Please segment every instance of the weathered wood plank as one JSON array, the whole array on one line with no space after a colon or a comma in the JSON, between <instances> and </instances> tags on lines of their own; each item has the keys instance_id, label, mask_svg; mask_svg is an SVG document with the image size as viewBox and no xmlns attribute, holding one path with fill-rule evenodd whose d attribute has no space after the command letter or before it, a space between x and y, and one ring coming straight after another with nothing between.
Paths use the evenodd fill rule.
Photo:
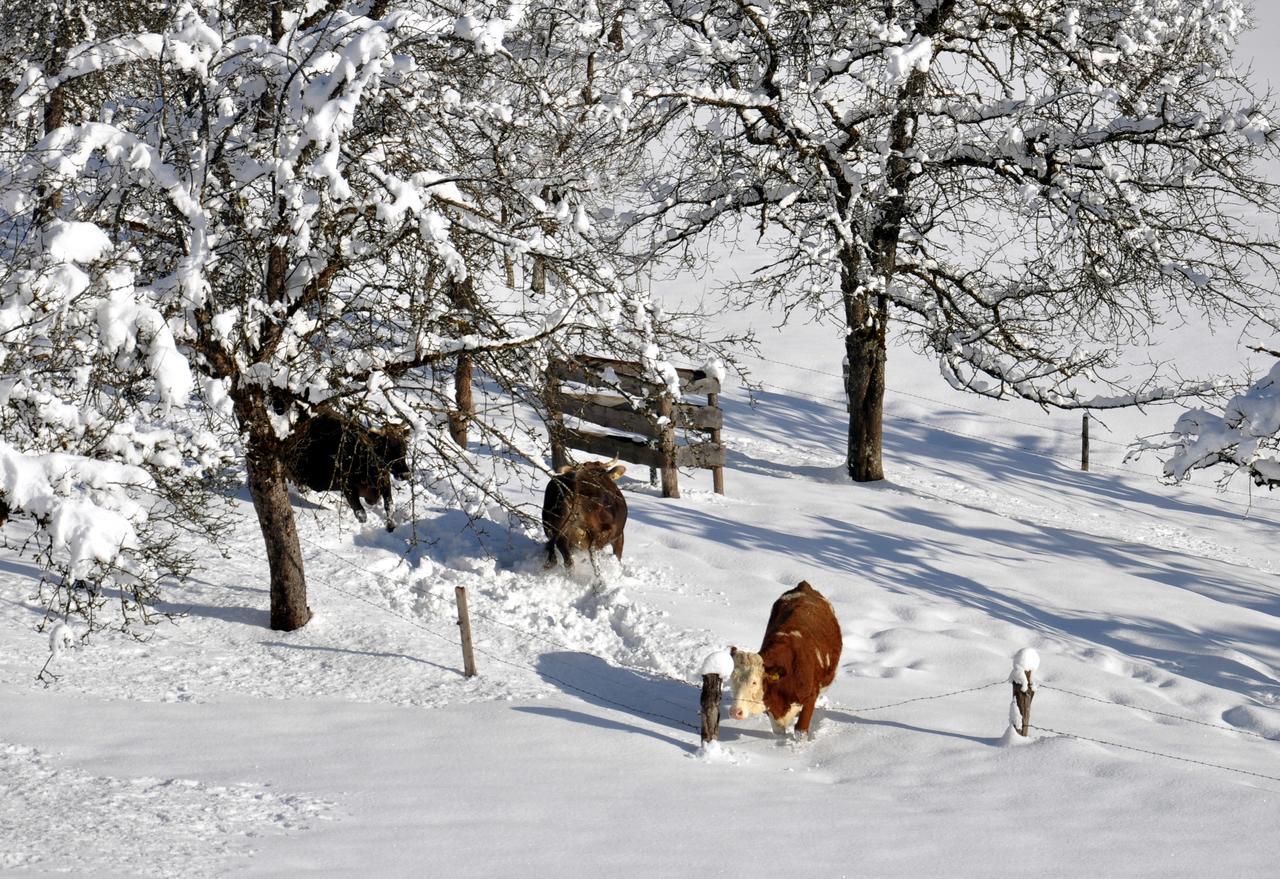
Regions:
<instances>
[{"instance_id":1,"label":"weathered wood plank","mask_svg":"<svg viewBox=\"0 0 1280 879\"><path fill-rule=\"evenodd\" d=\"M616 385L625 392L653 396L665 389L665 385L651 380L645 374L643 366L638 363L591 356L580 356L571 361L555 360L550 367L552 374L565 380L596 386L600 385L601 375L606 369L612 369L617 377ZM720 393L721 389L719 381L702 370L675 368L681 381L681 393L701 394Z\"/></svg>"},{"instance_id":2,"label":"weathered wood plank","mask_svg":"<svg viewBox=\"0 0 1280 879\"><path fill-rule=\"evenodd\" d=\"M721 409L685 403L677 404L678 425L686 428L707 431L717 431L723 428L723 413Z\"/></svg>"},{"instance_id":3,"label":"weathered wood plank","mask_svg":"<svg viewBox=\"0 0 1280 879\"><path fill-rule=\"evenodd\" d=\"M661 468L664 463L661 453L644 441L622 436L590 433L565 427L562 434L564 444L575 449L606 457L612 457L616 454L620 459L628 462L652 467Z\"/></svg>"},{"instance_id":4,"label":"weathered wood plank","mask_svg":"<svg viewBox=\"0 0 1280 879\"><path fill-rule=\"evenodd\" d=\"M725 466L725 450L722 445L710 442L678 446L675 454L677 466L707 469Z\"/></svg>"},{"instance_id":5,"label":"weathered wood plank","mask_svg":"<svg viewBox=\"0 0 1280 879\"><path fill-rule=\"evenodd\" d=\"M562 392L558 399L559 409L564 413L605 427L639 434L648 438L656 438L660 432L654 421L644 414L631 409L627 401L619 397L612 398L619 402L615 405L602 405L589 398L584 398Z\"/></svg>"},{"instance_id":6,"label":"weathered wood plank","mask_svg":"<svg viewBox=\"0 0 1280 879\"><path fill-rule=\"evenodd\" d=\"M555 379L574 382L590 387L615 387L625 393L645 397L657 396L664 389L659 384L616 372L616 380L606 384L599 373L581 365L560 361L554 361L549 368L550 375Z\"/></svg>"},{"instance_id":7,"label":"weathered wood plank","mask_svg":"<svg viewBox=\"0 0 1280 879\"><path fill-rule=\"evenodd\" d=\"M642 418L649 419L648 415L634 406L628 398L613 394L590 393L560 390L558 394L564 412L576 415L581 418L589 418L575 410L585 408L587 403L603 409L614 410L621 409L635 413ZM681 403L676 406L679 427L704 431L714 431L723 429L723 411L706 405ZM618 424L608 424L623 430L630 430L650 436L656 435L654 421L650 419L650 428L643 430Z\"/></svg>"}]
</instances>

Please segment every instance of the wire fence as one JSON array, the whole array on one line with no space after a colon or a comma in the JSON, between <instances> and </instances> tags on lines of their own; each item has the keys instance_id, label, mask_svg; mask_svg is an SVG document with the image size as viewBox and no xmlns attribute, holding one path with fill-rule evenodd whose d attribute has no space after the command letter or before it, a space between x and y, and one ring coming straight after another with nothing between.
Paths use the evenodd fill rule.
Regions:
<instances>
[{"instance_id":1,"label":"wire fence","mask_svg":"<svg viewBox=\"0 0 1280 879\"><path fill-rule=\"evenodd\" d=\"M565 672L557 674L547 668L559 659L545 652L538 655L537 665L484 648L481 638L472 646L475 652L496 663L532 673L564 689L602 704L696 732L702 728L688 718L697 713L696 697L681 703L660 695L645 694L646 707L627 700L615 692L620 679L583 666L570 668L567 662L559 661ZM1085 700L1275 743L1275 738L1237 727L1205 722L1194 718L1097 697L1040 682L1036 687ZM1038 731L1152 756L1276 782L1279 777L1036 725L1030 726ZM485 610L483 605L471 607L471 615L493 628L504 630L526 645L542 644L570 654L584 654L583 649L543 633L527 631ZM871 713L973 693L1008 684L1007 677L995 681L945 692L869 706L853 706L827 701L826 708L855 715ZM329 581L311 581L396 618L447 643L460 647L460 637L442 632L392 608ZM904 390L891 388L892 392L972 414L1067 437L1077 437L1074 432L996 414L986 413ZM953 435L1059 463L1057 456L910 417L897 416L902 420ZM609 666L651 681L659 681L697 690L697 683L657 671L585 653ZM364 567L322 545L299 535L299 540L350 569L390 585L399 585L398 579ZM845 399L759 381L758 385L775 391L844 406ZM840 379L839 375L803 365L748 355L763 362ZM424 591L415 591L413 595L450 612L455 607L447 598ZM1133 468L1094 464L1094 468L1150 478L1148 474ZM655 702L683 711L683 717L652 709ZM1252 493L1220 488L1214 494L1248 495L1252 504ZM1097 437L1091 441L1125 449L1124 444ZM582 676L606 686L595 689L582 685ZM477 596L482 603L489 599L482 594ZM598 690L611 689L609 695Z\"/></svg>"},{"instance_id":2,"label":"wire fence","mask_svg":"<svg viewBox=\"0 0 1280 879\"><path fill-rule=\"evenodd\" d=\"M689 720L697 712L697 699L691 694L688 703L679 703L662 696L645 695L646 707L615 692L620 679L615 676L607 677L589 668L572 667L562 662L565 672L555 673L547 668L558 659L545 653L538 656L537 664L512 658L474 645L475 652L498 664L532 673L568 691L628 713L660 721L693 732L699 732L702 726ZM1045 733L1089 742L1108 747L1278 783L1279 777L1227 765L1125 744L1078 733L1032 724L1030 728ZM1277 739L1247 729L1202 721L1186 716L1107 699L1044 683L1037 683L1037 688L1149 715L1247 736L1261 741L1276 743ZM990 682L939 693L868 706L856 706L827 701L826 710L861 715L978 692L1010 684L1007 677ZM389 615L456 647L460 647L460 639L443 633L416 619L331 582L310 578L311 582L340 593ZM473 610L471 614L487 623L508 631L527 644L542 643L573 654L584 654L582 649L541 633L529 632L481 610ZM591 657L651 681L659 681L697 690L698 684L657 671L615 662L587 653ZM396 583L392 578L364 567L324 546L299 535L303 543L329 555L351 569L385 582ZM567 678L584 676L604 683L614 690L607 694ZM414 593L447 609L454 607L447 599L428 593ZM684 717L652 709L653 702L661 702L679 709ZM477 598L488 600L482 593Z\"/></svg>"}]
</instances>

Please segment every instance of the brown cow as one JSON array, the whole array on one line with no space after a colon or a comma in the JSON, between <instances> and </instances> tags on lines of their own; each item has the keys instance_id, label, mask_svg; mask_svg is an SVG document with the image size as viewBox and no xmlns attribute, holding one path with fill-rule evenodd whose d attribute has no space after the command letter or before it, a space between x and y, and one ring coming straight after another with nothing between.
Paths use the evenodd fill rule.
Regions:
<instances>
[{"instance_id":1,"label":"brown cow","mask_svg":"<svg viewBox=\"0 0 1280 879\"><path fill-rule=\"evenodd\" d=\"M731 678L734 695L730 716L739 720L767 711L775 733L782 735L794 720L797 735L808 733L817 698L834 680L842 649L841 631L831 604L805 580L785 593L774 602L759 654L731 648L735 668Z\"/></svg>"},{"instance_id":2,"label":"brown cow","mask_svg":"<svg viewBox=\"0 0 1280 879\"><path fill-rule=\"evenodd\" d=\"M624 465L615 465L615 460L607 463L593 461L577 466L566 465L550 480L545 491L542 521L548 539L546 569L555 564L558 549L567 568L573 568L572 550L586 548L595 567L594 551L611 543L616 558L621 561L624 541L623 533L627 517L627 504L615 482L625 471Z\"/></svg>"},{"instance_id":3,"label":"brown cow","mask_svg":"<svg viewBox=\"0 0 1280 879\"><path fill-rule=\"evenodd\" d=\"M404 428L398 426L370 429L355 421L331 412L324 412L299 420L285 448L288 477L297 485L318 491L340 490L360 521L365 522L368 518L360 500L373 504L382 499L388 532L394 529L391 514L392 502L391 477L408 480L410 473L407 463L407 437Z\"/></svg>"}]
</instances>

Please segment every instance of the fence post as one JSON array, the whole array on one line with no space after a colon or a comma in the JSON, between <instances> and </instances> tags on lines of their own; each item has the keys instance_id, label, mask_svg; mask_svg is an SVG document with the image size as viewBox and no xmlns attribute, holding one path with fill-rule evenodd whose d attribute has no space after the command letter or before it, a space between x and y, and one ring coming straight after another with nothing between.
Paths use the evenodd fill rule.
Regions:
<instances>
[{"instance_id":1,"label":"fence post","mask_svg":"<svg viewBox=\"0 0 1280 879\"><path fill-rule=\"evenodd\" d=\"M454 589L458 611L458 626L460 627L465 676L469 678L477 674L474 657L470 624L465 587L459 586Z\"/></svg>"},{"instance_id":2,"label":"fence post","mask_svg":"<svg viewBox=\"0 0 1280 879\"><path fill-rule=\"evenodd\" d=\"M1089 416L1086 411L1082 416L1082 446L1081 471L1089 471Z\"/></svg>"},{"instance_id":3,"label":"fence post","mask_svg":"<svg viewBox=\"0 0 1280 879\"><path fill-rule=\"evenodd\" d=\"M700 705L701 725L701 741L704 745L717 739L722 691L722 680L720 674L703 674Z\"/></svg>"},{"instance_id":4,"label":"fence post","mask_svg":"<svg viewBox=\"0 0 1280 879\"><path fill-rule=\"evenodd\" d=\"M724 468L721 466L712 468L713 478L713 489L714 493L724 495L724 476L723 472ZM711 442L718 446L722 443L722 433L720 429L715 429L710 432L710 436ZM718 399L719 395L714 393L709 393L707 405L711 409L718 409Z\"/></svg>"},{"instance_id":5,"label":"fence post","mask_svg":"<svg viewBox=\"0 0 1280 879\"><path fill-rule=\"evenodd\" d=\"M674 402L670 394L664 391L658 398L658 413L660 418L665 418L659 438L659 450L663 459L661 470L662 494L663 498L679 498L678 474L675 457L676 423Z\"/></svg>"},{"instance_id":6,"label":"fence post","mask_svg":"<svg viewBox=\"0 0 1280 879\"><path fill-rule=\"evenodd\" d=\"M1025 670L1026 684L1018 682L1012 682L1013 692L1013 697L1021 717L1021 725L1018 731L1021 736L1026 737L1029 731L1031 703L1035 693L1032 683L1032 670Z\"/></svg>"}]
</instances>

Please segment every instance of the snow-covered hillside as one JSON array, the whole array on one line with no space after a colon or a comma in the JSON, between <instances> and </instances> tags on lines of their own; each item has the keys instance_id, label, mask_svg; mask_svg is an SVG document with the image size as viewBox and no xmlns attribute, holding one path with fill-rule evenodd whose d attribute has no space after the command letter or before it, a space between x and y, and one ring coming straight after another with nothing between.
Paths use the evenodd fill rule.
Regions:
<instances>
[{"instance_id":1,"label":"snow-covered hillside","mask_svg":"<svg viewBox=\"0 0 1280 879\"><path fill-rule=\"evenodd\" d=\"M247 506L227 559L210 551L201 577L168 591L168 609L186 614L142 642L106 635L54 657L52 688L34 683L50 644L28 599L38 572L6 550L0 609L0 870L105 875L423 875L605 875L764 875L805 866L813 875L987 875L1014 865L1043 876L1268 875L1280 854L1280 664L1277 499L1197 485L1168 489L1123 460L1118 427L1094 444L1091 472L1078 471L1078 422L1016 407L979 406L949 391L906 351L891 359L885 484L855 487L842 477L844 419L828 330L803 327L764 334L763 360L747 361L763 391L726 393L727 496L712 495L708 473L686 475L684 498L664 501L635 470L622 480L631 511L624 564L607 561L599 584L584 564L575 575L542 571L538 536L496 528L478 541L458 513L434 512L422 526L432 542L409 549L406 524L392 534L359 526L334 496L323 510L299 500L315 620L291 635L269 631L260 538ZM698 755L696 671L708 650L730 644L757 646L773 598L803 578L832 598L844 632L842 667L811 743L777 745L764 722L723 721L720 753ZM1028 645L1043 657L1030 740L1007 736L1010 656ZM452 594L459 584L469 590L481 675L463 678Z\"/></svg>"}]
</instances>

